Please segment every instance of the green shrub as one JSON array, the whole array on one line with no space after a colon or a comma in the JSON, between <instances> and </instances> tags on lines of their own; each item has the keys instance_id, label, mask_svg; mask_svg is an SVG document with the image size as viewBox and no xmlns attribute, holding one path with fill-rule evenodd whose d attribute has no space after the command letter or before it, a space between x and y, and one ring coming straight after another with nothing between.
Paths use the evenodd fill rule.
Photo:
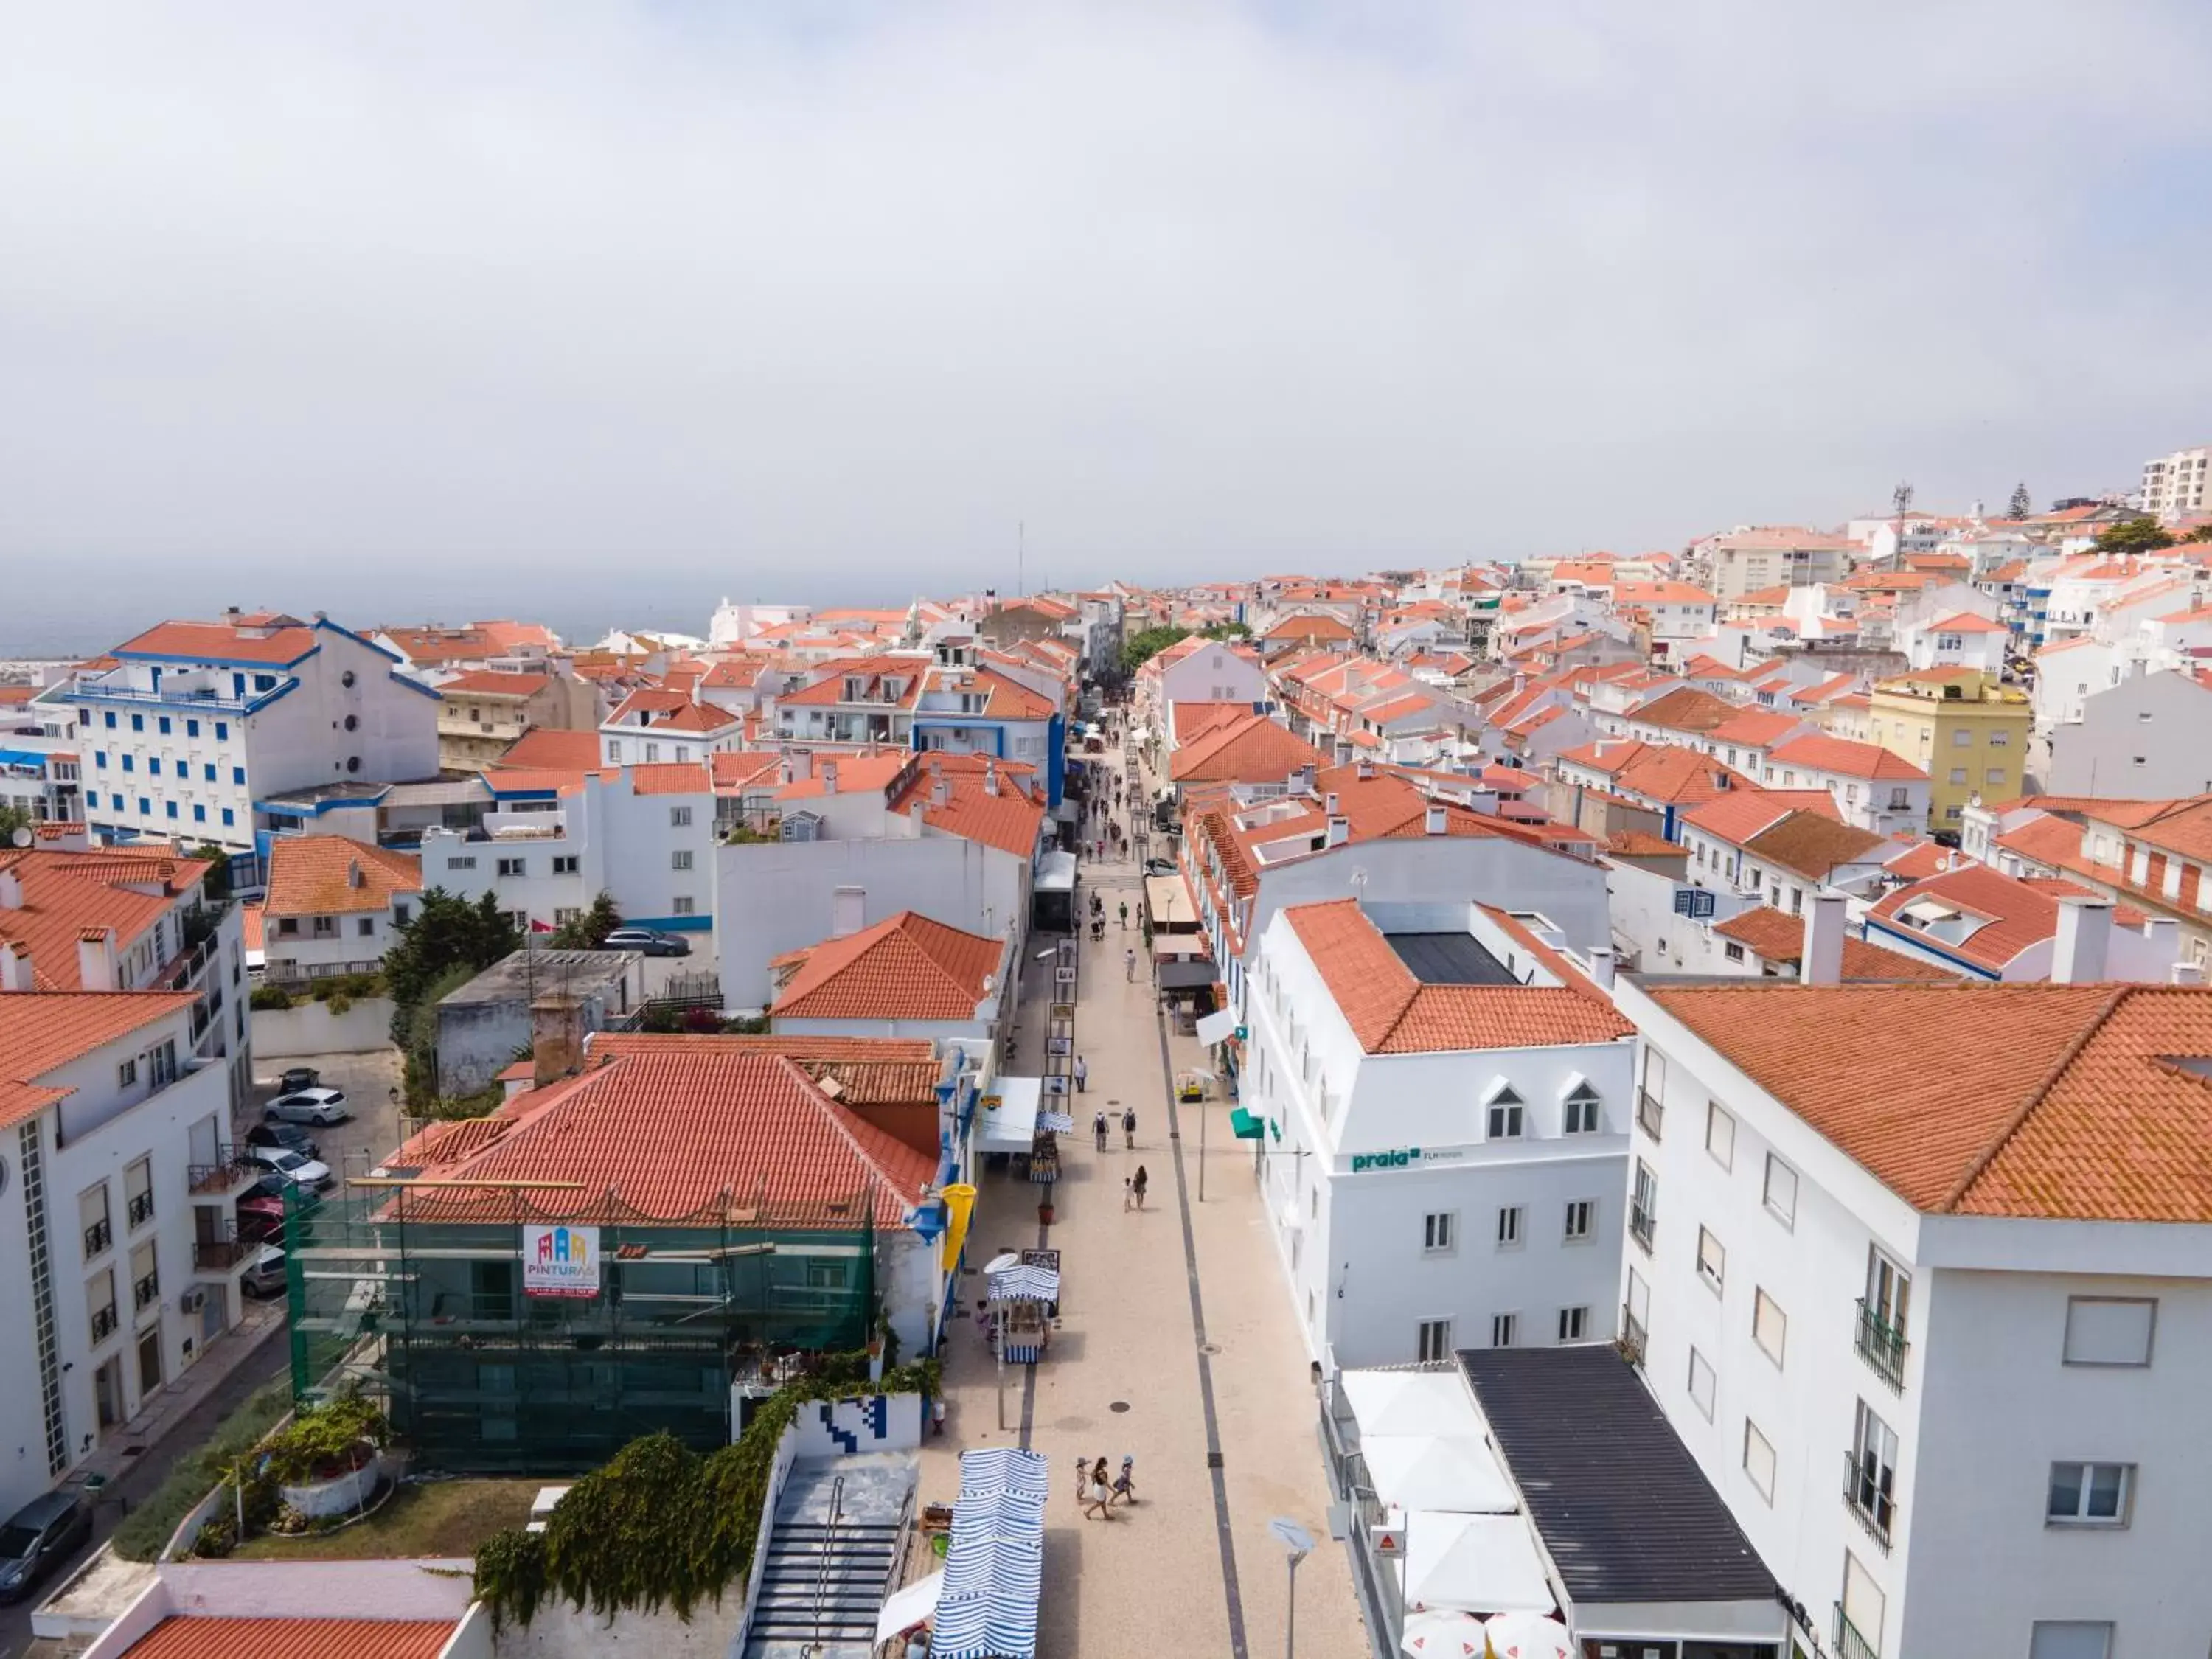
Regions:
<instances>
[{"instance_id":1,"label":"green shrub","mask_svg":"<svg viewBox=\"0 0 2212 1659\"><path fill-rule=\"evenodd\" d=\"M118 1556L143 1562L154 1560L193 1507L230 1476L237 1462L263 1439L291 1409L289 1382L278 1381L255 1393L228 1417L201 1447L180 1458L158 1487L120 1522L112 1540Z\"/></svg>"},{"instance_id":2,"label":"green shrub","mask_svg":"<svg viewBox=\"0 0 2212 1659\"><path fill-rule=\"evenodd\" d=\"M250 1007L255 1012L287 1010L293 1006L293 999L285 988L277 985L265 983L254 988L249 999Z\"/></svg>"}]
</instances>

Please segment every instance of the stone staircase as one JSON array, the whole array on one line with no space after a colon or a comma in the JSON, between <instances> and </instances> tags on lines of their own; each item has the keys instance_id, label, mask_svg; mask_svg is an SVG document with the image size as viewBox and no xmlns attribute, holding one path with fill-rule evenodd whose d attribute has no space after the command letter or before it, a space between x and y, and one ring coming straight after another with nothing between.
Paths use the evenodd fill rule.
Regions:
<instances>
[{"instance_id":1,"label":"stone staircase","mask_svg":"<svg viewBox=\"0 0 2212 1659\"><path fill-rule=\"evenodd\" d=\"M910 1453L884 1453L797 1465L788 1478L765 1544L766 1565L747 1637L744 1659L870 1659L878 1612L890 1589L909 1519L917 1474Z\"/></svg>"}]
</instances>

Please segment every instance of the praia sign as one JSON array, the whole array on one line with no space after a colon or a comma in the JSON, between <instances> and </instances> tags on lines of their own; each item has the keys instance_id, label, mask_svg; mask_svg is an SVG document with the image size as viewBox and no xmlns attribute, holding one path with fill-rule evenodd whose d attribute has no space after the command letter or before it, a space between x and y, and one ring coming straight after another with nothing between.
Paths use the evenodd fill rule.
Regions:
<instances>
[{"instance_id":1,"label":"praia sign","mask_svg":"<svg viewBox=\"0 0 2212 1659\"><path fill-rule=\"evenodd\" d=\"M1368 1170L1415 1166L1430 1164L1456 1161L1462 1156L1462 1149L1407 1147L1352 1155L1351 1168L1354 1173Z\"/></svg>"}]
</instances>

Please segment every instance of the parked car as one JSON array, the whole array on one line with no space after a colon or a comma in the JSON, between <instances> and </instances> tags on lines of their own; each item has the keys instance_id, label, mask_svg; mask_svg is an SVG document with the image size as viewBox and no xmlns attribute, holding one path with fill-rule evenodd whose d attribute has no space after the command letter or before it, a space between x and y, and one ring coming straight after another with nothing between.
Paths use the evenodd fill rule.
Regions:
<instances>
[{"instance_id":1,"label":"parked car","mask_svg":"<svg viewBox=\"0 0 2212 1659\"><path fill-rule=\"evenodd\" d=\"M18 1601L92 1538L93 1522L89 1502L81 1492L53 1492L34 1498L17 1510L0 1529L0 1603Z\"/></svg>"},{"instance_id":2,"label":"parked car","mask_svg":"<svg viewBox=\"0 0 2212 1659\"><path fill-rule=\"evenodd\" d=\"M264 1107L264 1120L321 1126L335 1125L349 1121L351 1116L343 1092L329 1088L313 1087L278 1096Z\"/></svg>"},{"instance_id":3,"label":"parked car","mask_svg":"<svg viewBox=\"0 0 2212 1659\"><path fill-rule=\"evenodd\" d=\"M321 1159L319 1145L304 1128L288 1123L271 1121L254 1126L247 1131L245 1139L246 1146L283 1147L312 1159Z\"/></svg>"},{"instance_id":4,"label":"parked car","mask_svg":"<svg viewBox=\"0 0 2212 1659\"><path fill-rule=\"evenodd\" d=\"M328 1165L317 1159L310 1159L283 1147L249 1146L245 1150L247 1160L264 1167L294 1184L315 1190L331 1187L336 1178Z\"/></svg>"},{"instance_id":5,"label":"parked car","mask_svg":"<svg viewBox=\"0 0 2212 1659\"><path fill-rule=\"evenodd\" d=\"M687 957L690 952L690 942L679 936L641 927L625 927L614 930L607 935L602 949L636 951L653 957Z\"/></svg>"},{"instance_id":6,"label":"parked car","mask_svg":"<svg viewBox=\"0 0 2212 1659\"><path fill-rule=\"evenodd\" d=\"M1169 876L1176 873L1177 866L1173 860L1163 858L1148 858L1145 865L1145 872L1147 877L1156 877Z\"/></svg>"},{"instance_id":7,"label":"parked car","mask_svg":"<svg viewBox=\"0 0 2212 1659\"><path fill-rule=\"evenodd\" d=\"M267 1244L260 1250L241 1273L240 1288L246 1296L264 1299L283 1296L288 1289L287 1255L281 1245Z\"/></svg>"},{"instance_id":8,"label":"parked car","mask_svg":"<svg viewBox=\"0 0 2212 1659\"><path fill-rule=\"evenodd\" d=\"M265 1185L283 1185L283 1177L272 1176L258 1183L255 1188L239 1200L236 1206L236 1225L239 1238L250 1244L282 1237L286 1207L281 1193L264 1193L259 1189Z\"/></svg>"},{"instance_id":9,"label":"parked car","mask_svg":"<svg viewBox=\"0 0 2212 1659\"><path fill-rule=\"evenodd\" d=\"M319 1085L319 1073L315 1067L296 1066L286 1069L278 1079L277 1089L280 1093L289 1093L313 1088Z\"/></svg>"}]
</instances>

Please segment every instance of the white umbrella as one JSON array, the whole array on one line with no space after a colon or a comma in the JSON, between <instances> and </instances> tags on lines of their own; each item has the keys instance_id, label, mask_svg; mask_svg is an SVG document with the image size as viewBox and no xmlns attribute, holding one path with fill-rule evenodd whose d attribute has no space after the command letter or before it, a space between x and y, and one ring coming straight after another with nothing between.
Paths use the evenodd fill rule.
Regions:
<instances>
[{"instance_id":1,"label":"white umbrella","mask_svg":"<svg viewBox=\"0 0 2212 1659\"><path fill-rule=\"evenodd\" d=\"M1359 1447L1376 1493L1384 1503L1407 1510L1428 1510L1509 1514L1520 1507L1510 1485L1487 1444L1478 1438L1416 1435L1364 1436Z\"/></svg>"},{"instance_id":2,"label":"white umbrella","mask_svg":"<svg viewBox=\"0 0 2212 1659\"><path fill-rule=\"evenodd\" d=\"M1526 1517L1519 1515L1486 1515L1424 1510L1409 1514L1406 1525L1406 1598L1409 1606L1461 1608L1488 1613L1509 1611L1550 1612L1557 1605Z\"/></svg>"},{"instance_id":3,"label":"white umbrella","mask_svg":"<svg viewBox=\"0 0 2212 1659\"><path fill-rule=\"evenodd\" d=\"M1425 1435L1483 1438L1488 1427L1463 1381L1455 1373L1350 1370L1340 1373L1340 1382L1358 1421L1363 1439L1374 1436Z\"/></svg>"},{"instance_id":4,"label":"white umbrella","mask_svg":"<svg viewBox=\"0 0 2212 1659\"><path fill-rule=\"evenodd\" d=\"M1523 1610L1495 1614L1484 1626L1491 1653L1497 1659L1574 1659L1574 1650L1568 1630L1555 1620Z\"/></svg>"},{"instance_id":5,"label":"white umbrella","mask_svg":"<svg viewBox=\"0 0 2212 1659\"><path fill-rule=\"evenodd\" d=\"M1419 1659L1481 1659L1486 1653L1484 1626L1474 1615L1455 1608L1412 1612L1405 1620L1401 1650Z\"/></svg>"}]
</instances>

